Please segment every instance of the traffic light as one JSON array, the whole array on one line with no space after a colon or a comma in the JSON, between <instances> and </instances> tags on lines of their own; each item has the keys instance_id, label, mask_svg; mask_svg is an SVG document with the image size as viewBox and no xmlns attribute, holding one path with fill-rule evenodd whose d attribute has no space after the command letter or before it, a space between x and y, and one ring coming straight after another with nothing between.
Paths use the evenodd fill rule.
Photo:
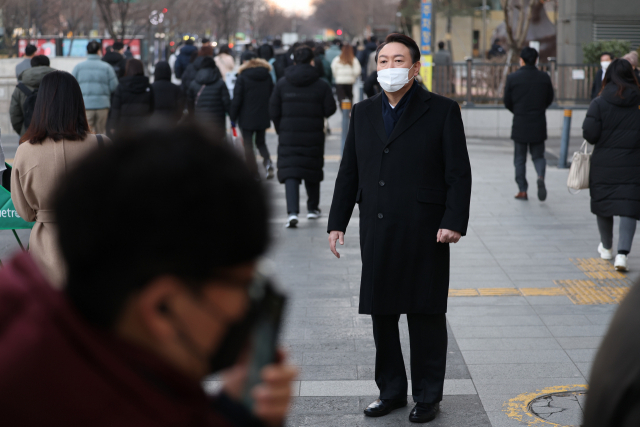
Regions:
<instances>
[{"instance_id":1,"label":"traffic light","mask_svg":"<svg viewBox=\"0 0 640 427\"><path fill-rule=\"evenodd\" d=\"M163 8L162 11L163 14L165 14L169 11L168 10L167 8Z\"/></svg>"},{"instance_id":2,"label":"traffic light","mask_svg":"<svg viewBox=\"0 0 640 427\"><path fill-rule=\"evenodd\" d=\"M337 35L340 36L343 34L342 30L340 29L339 28L336 32Z\"/></svg>"}]
</instances>

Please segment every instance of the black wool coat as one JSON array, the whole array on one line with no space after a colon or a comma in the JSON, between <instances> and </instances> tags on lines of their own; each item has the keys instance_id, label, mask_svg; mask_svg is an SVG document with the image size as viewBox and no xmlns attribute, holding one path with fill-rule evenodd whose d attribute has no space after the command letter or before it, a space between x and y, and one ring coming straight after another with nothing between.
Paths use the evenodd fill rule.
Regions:
<instances>
[{"instance_id":1,"label":"black wool coat","mask_svg":"<svg viewBox=\"0 0 640 427\"><path fill-rule=\"evenodd\" d=\"M234 88L234 96L231 103L230 120L238 123L241 129L252 130L264 130L269 128L271 124L269 114L269 100L274 88L274 84L270 74L271 67L268 62L262 59L252 59L241 66L238 72L238 76Z\"/></svg>"},{"instance_id":2,"label":"black wool coat","mask_svg":"<svg viewBox=\"0 0 640 427\"><path fill-rule=\"evenodd\" d=\"M617 86L610 82L604 89L601 95L592 101L583 124L583 137L590 143L595 145L591 160L589 181L592 213L602 216L626 216L640 220L640 89L626 89L622 98L616 95Z\"/></svg>"},{"instance_id":3,"label":"black wool coat","mask_svg":"<svg viewBox=\"0 0 640 427\"><path fill-rule=\"evenodd\" d=\"M110 128L116 128L120 126L135 126L139 125L141 120L149 118L154 111L154 92L149 82L149 78L145 76L128 76L121 78L114 94L110 111Z\"/></svg>"},{"instance_id":4,"label":"black wool coat","mask_svg":"<svg viewBox=\"0 0 640 427\"><path fill-rule=\"evenodd\" d=\"M211 125L216 127L220 130L225 128L225 118L229 111L231 102L227 87L220 75L218 68L204 68L199 70L194 81L191 84L188 93L188 102L189 110L194 112L196 118L206 126Z\"/></svg>"},{"instance_id":5,"label":"black wool coat","mask_svg":"<svg viewBox=\"0 0 640 427\"><path fill-rule=\"evenodd\" d=\"M179 121L183 114L184 106L184 98L179 86L171 83L171 70L167 62L159 62L154 72L155 80L152 85L154 96L154 116L163 120L168 120L175 125Z\"/></svg>"},{"instance_id":6,"label":"black wool coat","mask_svg":"<svg viewBox=\"0 0 640 427\"><path fill-rule=\"evenodd\" d=\"M534 66L525 65L515 72L509 75L505 86L504 99L505 107L514 114L512 125L511 139L520 143L537 143L544 142L547 138L547 131L545 111L554 100L554 92L551 80L548 74L539 70Z\"/></svg>"},{"instance_id":7,"label":"black wool coat","mask_svg":"<svg viewBox=\"0 0 640 427\"><path fill-rule=\"evenodd\" d=\"M123 77L126 69L126 65L127 59L121 54L117 52L111 51L113 52L108 52L102 57L102 61L106 62L113 67L116 75L119 79Z\"/></svg>"},{"instance_id":8,"label":"black wool coat","mask_svg":"<svg viewBox=\"0 0 640 427\"><path fill-rule=\"evenodd\" d=\"M359 203L360 219L360 241L362 264L359 313L363 314L446 313L449 281L449 244L436 243L438 229L447 229L466 234L468 224L471 189L471 171L460 109L456 102L418 87L389 138L383 124L381 94L357 103L352 109L349 129L335 187L328 223L328 231L346 231L355 203Z\"/></svg>"},{"instance_id":9,"label":"black wool coat","mask_svg":"<svg viewBox=\"0 0 640 427\"><path fill-rule=\"evenodd\" d=\"M319 77L317 70L313 66L306 64L291 66L285 70L285 77L278 81L271 97L269 107L270 115L279 136L278 155L278 178L281 183L290 178L303 179L310 182L319 182L323 180L324 153L325 136L324 131L324 118L329 117L335 113L337 106L330 85Z\"/></svg>"}]
</instances>

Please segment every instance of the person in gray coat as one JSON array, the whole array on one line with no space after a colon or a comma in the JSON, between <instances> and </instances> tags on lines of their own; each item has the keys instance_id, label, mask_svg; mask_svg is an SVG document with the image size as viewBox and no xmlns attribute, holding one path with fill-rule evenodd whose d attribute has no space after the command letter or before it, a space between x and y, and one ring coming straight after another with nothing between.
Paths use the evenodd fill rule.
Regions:
<instances>
[{"instance_id":1,"label":"person in gray coat","mask_svg":"<svg viewBox=\"0 0 640 427\"><path fill-rule=\"evenodd\" d=\"M93 40L87 44L87 60L80 63L75 66L72 73L80 85L82 91L88 122L92 131L99 134L104 134L106 131L106 125L108 117L112 93L115 91L118 84L118 79L112 66L105 62L101 61L100 55L101 49L101 44L97 41Z\"/></svg>"}]
</instances>

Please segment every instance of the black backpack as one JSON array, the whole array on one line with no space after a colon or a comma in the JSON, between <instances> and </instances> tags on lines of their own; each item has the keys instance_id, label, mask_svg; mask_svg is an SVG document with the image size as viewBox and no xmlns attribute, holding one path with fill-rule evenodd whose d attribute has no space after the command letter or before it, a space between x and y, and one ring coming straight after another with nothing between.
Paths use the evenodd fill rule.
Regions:
<instances>
[{"instance_id":1,"label":"black backpack","mask_svg":"<svg viewBox=\"0 0 640 427\"><path fill-rule=\"evenodd\" d=\"M38 89L30 90L24 83L20 82L17 86L26 96L26 100L24 101L23 106L24 128L27 129L30 124L34 110L37 97Z\"/></svg>"}]
</instances>

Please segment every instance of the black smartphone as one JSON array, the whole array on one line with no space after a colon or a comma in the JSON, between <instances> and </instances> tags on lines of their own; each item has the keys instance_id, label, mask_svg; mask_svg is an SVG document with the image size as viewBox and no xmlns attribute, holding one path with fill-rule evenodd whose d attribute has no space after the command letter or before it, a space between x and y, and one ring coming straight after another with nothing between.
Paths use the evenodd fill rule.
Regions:
<instances>
[{"instance_id":1,"label":"black smartphone","mask_svg":"<svg viewBox=\"0 0 640 427\"><path fill-rule=\"evenodd\" d=\"M261 372L264 367L275 362L277 355L278 335L280 331L282 319L286 301L285 295L278 291L268 277L259 274L251 290L258 295L251 295L256 300L260 301L257 310L257 316L250 340L249 347L250 351L248 375L244 387L242 401L247 408L251 409L254 403L251 394L252 389L262 381Z\"/></svg>"}]
</instances>

